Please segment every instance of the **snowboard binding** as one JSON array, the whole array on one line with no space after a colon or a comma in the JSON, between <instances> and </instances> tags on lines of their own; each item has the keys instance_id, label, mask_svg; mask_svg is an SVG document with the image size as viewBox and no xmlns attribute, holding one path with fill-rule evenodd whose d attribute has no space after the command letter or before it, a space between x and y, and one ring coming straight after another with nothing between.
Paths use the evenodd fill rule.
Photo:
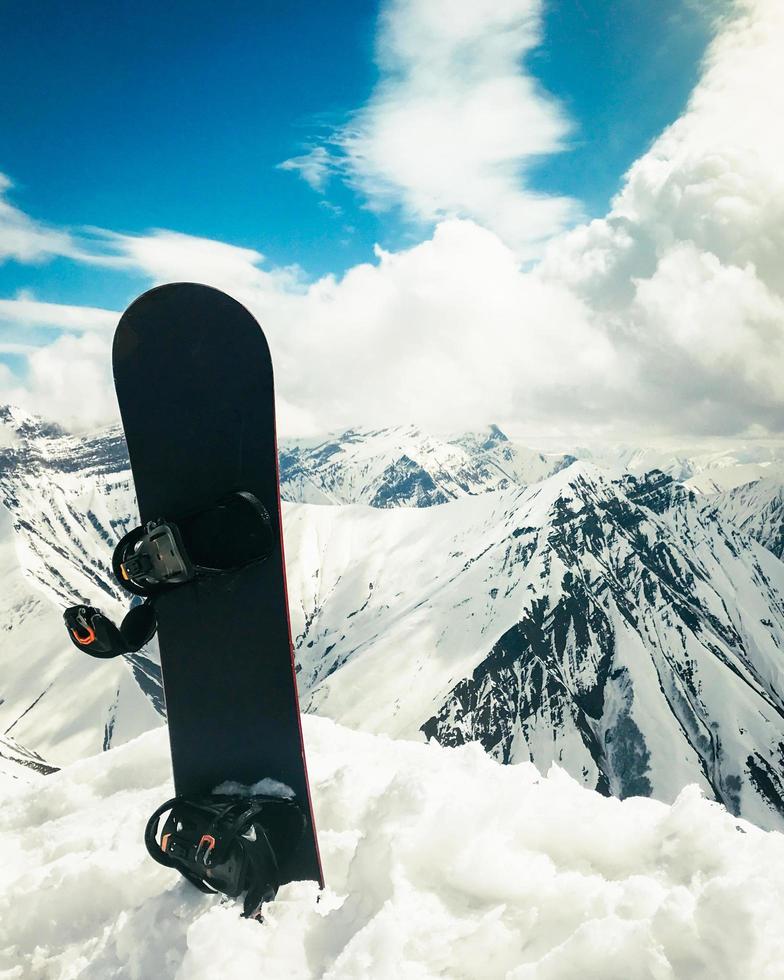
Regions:
<instances>
[{"instance_id":1,"label":"snowboard binding","mask_svg":"<svg viewBox=\"0 0 784 980\"><path fill-rule=\"evenodd\" d=\"M237 490L212 507L196 512L178 523L164 520L151 521L130 531L118 543L112 559L113 569L119 583L135 596L144 597L144 603L132 607L118 627L97 608L84 604L68 607L63 614L70 638L76 647L94 657L105 659L139 651L155 635L157 624L153 603L154 597L171 588L203 576L229 573L266 558L272 551L274 539L271 521L263 504L252 493Z\"/></svg>"},{"instance_id":2,"label":"snowboard binding","mask_svg":"<svg viewBox=\"0 0 784 980\"><path fill-rule=\"evenodd\" d=\"M197 512L176 523L162 519L149 522L132 530L119 541L113 556L113 570L121 586L131 593L147 597L199 577L232 572L268 557L274 545L272 525L267 510L258 498L246 491L237 491L227 496L211 507Z\"/></svg>"},{"instance_id":3,"label":"snowboard binding","mask_svg":"<svg viewBox=\"0 0 784 980\"><path fill-rule=\"evenodd\" d=\"M279 867L296 846L305 830L305 815L293 798L260 795L247 796L214 794L202 797L176 797L161 805L151 816L145 829L145 844L150 855L158 864L176 869L190 882L205 893L222 893L234 899L245 892L243 916L252 919L259 914L262 904L273 899L281 883ZM160 817L168 813L161 829Z\"/></svg>"}]
</instances>

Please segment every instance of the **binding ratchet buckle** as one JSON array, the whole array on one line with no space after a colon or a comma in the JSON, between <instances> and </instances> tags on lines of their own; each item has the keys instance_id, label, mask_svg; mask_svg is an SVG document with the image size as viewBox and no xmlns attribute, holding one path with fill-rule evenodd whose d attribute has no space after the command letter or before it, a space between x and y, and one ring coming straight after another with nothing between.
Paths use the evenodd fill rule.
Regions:
<instances>
[{"instance_id":1,"label":"binding ratchet buckle","mask_svg":"<svg viewBox=\"0 0 784 980\"><path fill-rule=\"evenodd\" d=\"M65 609L63 616L70 639L77 648L91 656L105 659L132 652L136 652L152 638L156 628L155 614L150 604L146 602L134 606L124 618L119 628L97 608L84 604L75 605Z\"/></svg>"},{"instance_id":2,"label":"binding ratchet buckle","mask_svg":"<svg viewBox=\"0 0 784 980\"><path fill-rule=\"evenodd\" d=\"M126 581L144 580L162 584L167 583L173 584L186 581L192 576L192 566L185 555L177 528L171 524L150 522L131 553L120 564L121 574Z\"/></svg>"},{"instance_id":3,"label":"binding ratchet buckle","mask_svg":"<svg viewBox=\"0 0 784 980\"><path fill-rule=\"evenodd\" d=\"M205 867L211 864L210 856L217 844L214 836L207 834L203 834L197 848L195 856L196 860L202 863Z\"/></svg>"},{"instance_id":4,"label":"binding ratchet buckle","mask_svg":"<svg viewBox=\"0 0 784 980\"><path fill-rule=\"evenodd\" d=\"M157 587L179 584L190 581L195 575L195 569L185 550L179 530L175 524L162 521L152 521L132 532L121 541L115 553L115 569L124 585L131 591L146 594Z\"/></svg>"}]
</instances>

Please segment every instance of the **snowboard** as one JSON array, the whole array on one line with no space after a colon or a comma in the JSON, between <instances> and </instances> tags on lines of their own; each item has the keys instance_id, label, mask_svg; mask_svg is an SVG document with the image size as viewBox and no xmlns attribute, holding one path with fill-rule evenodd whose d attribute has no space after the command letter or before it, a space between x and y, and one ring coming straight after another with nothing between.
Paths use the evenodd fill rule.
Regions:
<instances>
[{"instance_id":1,"label":"snowboard","mask_svg":"<svg viewBox=\"0 0 784 980\"><path fill-rule=\"evenodd\" d=\"M270 778L291 788L306 817L306 830L294 852L280 867L281 883L297 880L323 881L308 783L287 601L276 440L273 371L268 344L258 322L241 304L217 289L194 283L173 283L144 292L124 313L115 332L113 347L114 381L129 454L141 522L164 519L175 523L238 490L253 493L270 514L274 542L268 558L226 574L185 582L154 598L175 790L178 795L206 795L228 780L248 786Z\"/></svg>"}]
</instances>

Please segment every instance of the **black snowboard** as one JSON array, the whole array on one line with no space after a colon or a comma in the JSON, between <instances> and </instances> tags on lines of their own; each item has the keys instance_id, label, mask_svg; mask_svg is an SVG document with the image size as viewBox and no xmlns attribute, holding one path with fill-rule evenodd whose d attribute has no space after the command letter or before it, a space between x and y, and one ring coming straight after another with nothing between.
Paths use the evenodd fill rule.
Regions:
<instances>
[{"instance_id":1,"label":"black snowboard","mask_svg":"<svg viewBox=\"0 0 784 980\"><path fill-rule=\"evenodd\" d=\"M306 770L288 612L280 508L272 364L267 343L259 324L242 305L218 290L198 284L178 283L151 289L132 304L120 320L113 342L113 370L142 522L164 518L175 522L238 490L250 491L265 505L271 517L276 541L270 558L236 571L179 585L156 598L155 602L176 794L206 794L228 779L248 786L268 776L292 788L308 817L308 830L294 854L280 869L282 881L309 879L323 883Z\"/></svg>"}]
</instances>

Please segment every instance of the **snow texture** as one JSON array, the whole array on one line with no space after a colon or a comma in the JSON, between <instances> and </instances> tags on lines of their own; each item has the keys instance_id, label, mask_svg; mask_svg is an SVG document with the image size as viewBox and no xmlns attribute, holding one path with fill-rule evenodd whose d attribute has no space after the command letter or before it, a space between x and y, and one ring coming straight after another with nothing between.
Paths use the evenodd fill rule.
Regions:
<instances>
[{"instance_id":1,"label":"snow texture","mask_svg":"<svg viewBox=\"0 0 784 980\"><path fill-rule=\"evenodd\" d=\"M327 885L320 902L312 882L285 886L260 923L240 919L240 903L202 895L171 871L149 861L140 840L147 815L170 793L166 735L161 729L7 794L0 815L0 972L4 978L174 978L192 980L247 978L456 978L623 980L773 980L784 976L784 938L780 926L784 895L784 837L741 822L689 786L671 806L638 797L618 802L583 788L556 767L544 779L532 765L501 767L474 745L452 750L351 732L325 719L306 718L305 729Z\"/></svg>"},{"instance_id":2,"label":"snow texture","mask_svg":"<svg viewBox=\"0 0 784 980\"><path fill-rule=\"evenodd\" d=\"M248 786L232 781L224 781L213 789L214 794L224 794L246 796L257 795L283 798L288 799L294 798L295 794L291 787L279 781L269 777L265 777L252 785Z\"/></svg>"},{"instance_id":3,"label":"snow texture","mask_svg":"<svg viewBox=\"0 0 784 980\"><path fill-rule=\"evenodd\" d=\"M737 813L771 830L784 826L784 789L781 778L784 671L784 564L713 513L705 513L696 497L662 474L612 481L596 467L579 461L536 485L464 498L439 507L380 511L365 507L290 506L285 512L290 600L301 695L307 710L359 728L411 739L418 731L449 746L476 740L503 762L533 761L545 772L554 761L591 787L620 796L647 794L671 803L686 783L694 782Z\"/></svg>"}]
</instances>

